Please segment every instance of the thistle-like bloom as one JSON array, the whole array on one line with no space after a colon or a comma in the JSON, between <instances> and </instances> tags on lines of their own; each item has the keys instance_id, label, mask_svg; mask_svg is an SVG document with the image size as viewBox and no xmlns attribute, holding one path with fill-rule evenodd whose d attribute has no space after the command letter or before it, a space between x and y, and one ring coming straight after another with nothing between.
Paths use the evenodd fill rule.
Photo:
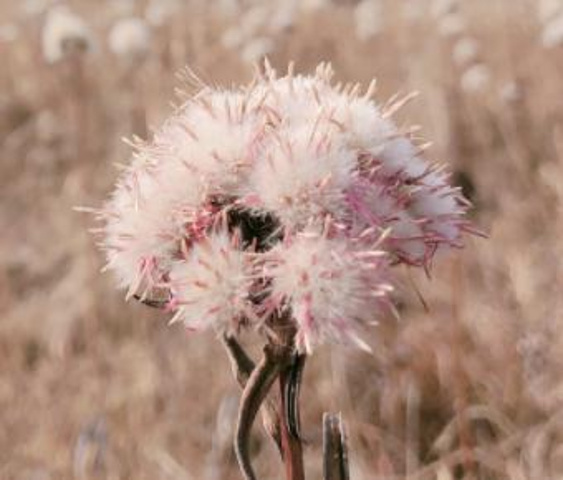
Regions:
<instances>
[{"instance_id":1,"label":"thistle-like bloom","mask_svg":"<svg viewBox=\"0 0 563 480\"><path fill-rule=\"evenodd\" d=\"M270 299L274 302L286 303L285 307L290 307L298 329L296 344L298 350L309 353L318 345L326 340L337 343L355 344L361 348L369 350L368 346L358 335L358 327L375 322L375 312L385 305L386 295L391 287L382 282L382 275L386 267L385 252L376 249L369 251L355 245L342 235L331 238L315 233L303 232L276 246L266 256L266 273L273 279Z\"/></svg>"},{"instance_id":2,"label":"thistle-like bloom","mask_svg":"<svg viewBox=\"0 0 563 480\"><path fill-rule=\"evenodd\" d=\"M190 248L184 243L183 260L174 263L171 269L169 283L173 300L172 306L177 309L176 315L172 320L182 320L189 328L197 330L211 325L220 331L228 333L235 332L251 311L251 302L250 298L252 282L250 272L251 265L237 237L230 237L227 231L214 231L204 236Z\"/></svg>"},{"instance_id":3,"label":"thistle-like bloom","mask_svg":"<svg viewBox=\"0 0 563 480\"><path fill-rule=\"evenodd\" d=\"M403 101L391 102L381 108L371 100L374 83L363 96L357 86L333 85L331 67L321 64L313 76L288 75L279 78L269 66L249 86L227 90L205 87L184 103L156 133L150 143L138 145L131 165L124 170L112 197L100 213L103 221L103 245L111 268L131 295L146 301L156 297L165 298L169 309L190 328L232 332L248 325L271 327L272 318L292 318L296 329L295 345L299 351L308 353L325 341L366 345L360 335L363 326L374 323L386 302L392 279L390 266L401 263L428 268L436 251L462 245L462 234L470 229L464 218L467 204L457 189L452 187L443 168L425 161L420 148L389 119Z\"/></svg>"}]
</instances>

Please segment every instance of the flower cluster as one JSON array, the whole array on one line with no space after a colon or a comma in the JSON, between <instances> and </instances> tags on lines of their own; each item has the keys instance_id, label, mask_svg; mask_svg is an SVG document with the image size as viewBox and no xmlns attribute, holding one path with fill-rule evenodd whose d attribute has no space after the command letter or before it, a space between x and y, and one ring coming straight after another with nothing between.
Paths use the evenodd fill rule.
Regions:
<instances>
[{"instance_id":1,"label":"flower cluster","mask_svg":"<svg viewBox=\"0 0 563 480\"><path fill-rule=\"evenodd\" d=\"M111 268L132 296L142 299L165 298L169 309L190 328L212 327L221 332L233 332L246 325L265 323L275 313L289 312L295 324L297 349L308 353L325 341L353 343L363 346L358 329L375 321L386 302L392 264L401 263L428 268L437 249L460 246L463 232L469 229L464 216L467 205L457 189L452 187L444 170L423 160L420 149L389 119L401 102L391 102L381 108L372 101L373 83L363 95L357 86L333 85L331 67L322 63L312 76L293 75L292 69L281 78L269 66L247 87L226 90L205 87L179 107L148 144L137 145L132 164L125 169L112 196L101 213L104 224L103 245Z\"/></svg>"}]
</instances>

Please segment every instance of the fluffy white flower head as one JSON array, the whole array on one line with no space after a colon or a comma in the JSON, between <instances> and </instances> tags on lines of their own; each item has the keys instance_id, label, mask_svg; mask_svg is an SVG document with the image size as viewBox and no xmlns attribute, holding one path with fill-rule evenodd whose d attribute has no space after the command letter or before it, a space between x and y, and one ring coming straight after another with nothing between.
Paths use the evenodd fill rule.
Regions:
<instances>
[{"instance_id":1,"label":"fluffy white flower head","mask_svg":"<svg viewBox=\"0 0 563 480\"><path fill-rule=\"evenodd\" d=\"M330 214L341 216L345 207L344 193L351 181L355 167L355 156L341 141L330 141L325 132L320 131L311 133L311 129L303 125L295 128L281 130L277 139L264 154L266 160L256 165L252 172L250 182L251 191L259 196L266 210L274 212L287 227L293 229L303 227L313 218L320 218L325 215Z\"/></svg>"},{"instance_id":2,"label":"fluffy white flower head","mask_svg":"<svg viewBox=\"0 0 563 480\"><path fill-rule=\"evenodd\" d=\"M298 350L309 353L318 345L327 341L338 343L351 343L368 350L367 344L360 339L356 329L357 325L375 322L383 299L391 287L382 281L381 273L384 261L382 251L355 251L343 238L329 239L322 235L312 232L304 232L283 245L273 249L269 256L270 265L266 267L268 274L273 278L272 298L286 303L296 321L298 328L296 343Z\"/></svg>"},{"instance_id":3,"label":"fluffy white flower head","mask_svg":"<svg viewBox=\"0 0 563 480\"><path fill-rule=\"evenodd\" d=\"M170 272L170 284L177 312L172 321L181 320L190 328L198 330L211 325L221 332L235 330L239 323L244 320L245 314L250 311L249 291L251 284L249 273L249 262L239 245L224 231L211 234L185 253L185 258L173 265Z\"/></svg>"},{"instance_id":4,"label":"fluffy white flower head","mask_svg":"<svg viewBox=\"0 0 563 480\"><path fill-rule=\"evenodd\" d=\"M401 263L428 268L437 251L461 246L463 233L471 230L464 216L467 206L458 190L452 187L443 169L424 160L422 150L394 125L390 117L410 96L380 106L371 100L374 83L362 94L358 85L333 85L331 67L321 63L314 75L294 75L291 66L286 76L279 77L269 66L247 87L224 90L205 86L183 103L146 144L137 145L132 165L124 170L113 195L100 213L103 223L103 245L110 267L131 295L149 303L155 294L190 328L231 332L247 325L265 326L276 318L292 318L296 330L295 343L298 350L309 353L325 341L367 346L360 338L364 326L374 323L386 301L392 264Z\"/></svg>"}]
</instances>

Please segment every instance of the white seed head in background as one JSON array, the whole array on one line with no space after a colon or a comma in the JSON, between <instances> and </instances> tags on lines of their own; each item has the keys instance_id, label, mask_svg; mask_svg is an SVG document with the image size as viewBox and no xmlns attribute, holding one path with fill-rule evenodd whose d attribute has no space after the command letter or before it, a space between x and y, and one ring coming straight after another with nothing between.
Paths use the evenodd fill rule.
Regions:
<instances>
[{"instance_id":1,"label":"white seed head in background","mask_svg":"<svg viewBox=\"0 0 563 480\"><path fill-rule=\"evenodd\" d=\"M242 49L241 54L241 58L246 62L252 64L256 63L262 60L271 53L273 52L275 46L274 42L271 38L267 37L257 37L252 39L246 43Z\"/></svg>"},{"instance_id":2,"label":"white seed head in background","mask_svg":"<svg viewBox=\"0 0 563 480\"><path fill-rule=\"evenodd\" d=\"M563 45L563 11L557 15L549 20L545 25L543 29L542 34L541 41L544 48L549 49L557 47Z\"/></svg>"},{"instance_id":3,"label":"white seed head in background","mask_svg":"<svg viewBox=\"0 0 563 480\"><path fill-rule=\"evenodd\" d=\"M32 17L40 15L44 13L52 6L53 2L52 0L23 0L20 4L21 12L26 16Z\"/></svg>"},{"instance_id":4,"label":"white seed head in background","mask_svg":"<svg viewBox=\"0 0 563 480\"><path fill-rule=\"evenodd\" d=\"M501 86L499 93L500 98L503 102L508 104L517 102L523 98L524 92L522 86L516 81L512 80L507 82Z\"/></svg>"},{"instance_id":5,"label":"white seed head in background","mask_svg":"<svg viewBox=\"0 0 563 480\"><path fill-rule=\"evenodd\" d=\"M378 35L382 30L384 26L384 6L381 0L361 0L356 6L354 10L355 31L357 39L364 41Z\"/></svg>"},{"instance_id":6,"label":"white seed head in background","mask_svg":"<svg viewBox=\"0 0 563 480\"><path fill-rule=\"evenodd\" d=\"M151 31L150 27L146 21L140 18L131 17L119 20L112 28L109 33L108 42L110 50L117 56L129 61L138 61L142 60L149 54L151 47Z\"/></svg>"},{"instance_id":7,"label":"white seed head in background","mask_svg":"<svg viewBox=\"0 0 563 480\"><path fill-rule=\"evenodd\" d=\"M241 2L238 0L217 0L217 8L221 15L225 17L234 17L240 14L241 8Z\"/></svg>"},{"instance_id":8,"label":"white seed head in background","mask_svg":"<svg viewBox=\"0 0 563 480\"><path fill-rule=\"evenodd\" d=\"M266 3L262 4L256 4L246 11L240 19L239 27L244 33L247 38L251 38L259 34L259 32L263 31L268 24L271 14L270 6Z\"/></svg>"},{"instance_id":9,"label":"white seed head in background","mask_svg":"<svg viewBox=\"0 0 563 480\"><path fill-rule=\"evenodd\" d=\"M479 44L477 40L471 37L463 37L456 42L453 47L452 54L453 59L456 64L460 66L464 66L474 62L477 58L479 54Z\"/></svg>"},{"instance_id":10,"label":"white seed head in background","mask_svg":"<svg viewBox=\"0 0 563 480\"><path fill-rule=\"evenodd\" d=\"M236 19L237 21L230 25L221 35L221 43L226 49L238 51L242 60L247 63L257 63L275 50L276 37L285 33L293 26L298 9L298 3L294 0L284 2L267 2L252 4L246 9L242 9Z\"/></svg>"},{"instance_id":11,"label":"white seed head in background","mask_svg":"<svg viewBox=\"0 0 563 480\"><path fill-rule=\"evenodd\" d=\"M466 32L466 23L464 17L460 14L455 12L446 15L438 19L438 31L441 37L450 38L462 35Z\"/></svg>"},{"instance_id":12,"label":"white seed head in background","mask_svg":"<svg viewBox=\"0 0 563 480\"><path fill-rule=\"evenodd\" d=\"M407 23L414 23L419 21L424 18L427 13L427 4L418 0L403 0L402 9L401 7L402 16Z\"/></svg>"},{"instance_id":13,"label":"white seed head in background","mask_svg":"<svg viewBox=\"0 0 563 480\"><path fill-rule=\"evenodd\" d=\"M278 34L283 33L290 29L294 25L298 10L298 4L294 1L289 1L278 4L272 14L267 30L273 34Z\"/></svg>"},{"instance_id":14,"label":"white seed head in background","mask_svg":"<svg viewBox=\"0 0 563 480\"><path fill-rule=\"evenodd\" d=\"M243 31L238 26L234 26L229 28L222 34L221 39L221 43L226 49L234 50L240 47L245 43L246 37Z\"/></svg>"},{"instance_id":15,"label":"white seed head in background","mask_svg":"<svg viewBox=\"0 0 563 480\"><path fill-rule=\"evenodd\" d=\"M457 12L459 8L459 0L433 0L431 6L431 10L433 17L440 18L453 13Z\"/></svg>"},{"instance_id":16,"label":"white seed head in background","mask_svg":"<svg viewBox=\"0 0 563 480\"><path fill-rule=\"evenodd\" d=\"M538 16L541 23L546 23L559 14L563 12L563 2L560 0L539 0L538 4Z\"/></svg>"},{"instance_id":17,"label":"white seed head in background","mask_svg":"<svg viewBox=\"0 0 563 480\"><path fill-rule=\"evenodd\" d=\"M150 0L145 9L145 18L153 27L161 27L171 20L176 14L178 14L182 7L180 0Z\"/></svg>"},{"instance_id":18,"label":"white seed head in background","mask_svg":"<svg viewBox=\"0 0 563 480\"><path fill-rule=\"evenodd\" d=\"M300 0L300 6L303 11L312 13L329 7L333 4L332 0Z\"/></svg>"},{"instance_id":19,"label":"white seed head in background","mask_svg":"<svg viewBox=\"0 0 563 480\"><path fill-rule=\"evenodd\" d=\"M106 4L109 11L113 18L117 18L125 16L130 16L134 15L135 10L136 6L136 0L106 0Z\"/></svg>"},{"instance_id":20,"label":"white seed head in background","mask_svg":"<svg viewBox=\"0 0 563 480\"><path fill-rule=\"evenodd\" d=\"M462 75L460 81L461 87L464 92L471 94L480 93L486 90L490 85L492 77L490 69L484 64L476 64L469 67Z\"/></svg>"},{"instance_id":21,"label":"white seed head in background","mask_svg":"<svg viewBox=\"0 0 563 480\"><path fill-rule=\"evenodd\" d=\"M43 27L42 36L42 43L44 58L49 63L55 63L69 56L84 53L91 49L93 45L93 38L90 30L83 19L73 12L66 6L57 6L49 10Z\"/></svg>"}]
</instances>

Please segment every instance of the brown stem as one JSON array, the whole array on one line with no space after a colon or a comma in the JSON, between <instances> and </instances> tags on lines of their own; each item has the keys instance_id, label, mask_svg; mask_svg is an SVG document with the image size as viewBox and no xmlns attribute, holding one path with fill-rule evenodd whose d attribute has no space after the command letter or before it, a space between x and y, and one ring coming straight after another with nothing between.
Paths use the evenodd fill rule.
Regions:
<instances>
[{"instance_id":1,"label":"brown stem","mask_svg":"<svg viewBox=\"0 0 563 480\"><path fill-rule=\"evenodd\" d=\"M323 416L323 480L349 480L349 471L347 447L344 429L340 415L325 413Z\"/></svg>"},{"instance_id":2,"label":"brown stem","mask_svg":"<svg viewBox=\"0 0 563 480\"><path fill-rule=\"evenodd\" d=\"M250 432L256 416L270 389L279 375L280 369L284 368L283 361L286 355L278 349L270 345L266 345L264 349L264 355L261 362L256 366L249 378L243 391L236 428L235 439L235 452L243 475L246 480L258 480L252 467L249 454L249 442Z\"/></svg>"},{"instance_id":3,"label":"brown stem","mask_svg":"<svg viewBox=\"0 0 563 480\"><path fill-rule=\"evenodd\" d=\"M302 354L294 353L288 371L285 387L284 397L287 427L291 436L301 440L300 415L300 392L302 380L302 376L304 369L306 359L306 355Z\"/></svg>"},{"instance_id":4,"label":"brown stem","mask_svg":"<svg viewBox=\"0 0 563 480\"><path fill-rule=\"evenodd\" d=\"M235 337L228 335L222 335L222 341L228 354L232 369L235 377L241 388L244 388L250 376L255 368L255 365L253 361L236 339Z\"/></svg>"},{"instance_id":5,"label":"brown stem","mask_svg":"<svg viewBox=\"0 0 563 480\"><path fill-rule=\"evenodd\" d=\"M303 460L303 450L300 436L291 433L289 426L294 420L287 417L288 407L286 403L288 400L286 393L288 384L291 380L291 365L281 370L279 378L281 405L280 412L282 417L281 420L281 440L286 471L286 480L305 480Z\"/></svg>"},{"instance_id":6,"label":"brown stem","mask_svg":"<svg viewBox=\"0 0 563 480\"><path fill-rule=\"evenodd\" d=\"M255 368L255 364L243 348L233 336L225 335L221 339L229 357L234 375L240 387L244 390L251 375ZM261 407L262 420L264 428L268 434L274 441L282 457L283 457L280 434L280 418L276 403L273 398L265 398Z\"/></svg>"},{"instance_id":7,"label":"brown stem","mask_svg":"<svg viewBox=\"0 0 563 480\"><path fill-rule=\"evenodd\" d=\"M302 444L299 429L299 389L305 357L296 354L294 347L295 328L287 314L280 316L276 314L270 318L269 342L264 348L264 355L261 362L256 366L233 337L225 336L223 341L232 363L236 378L243 389L235 437L235 451L244 480L257 480L250 459L248 445L250 432L257 413L262 407L262 412L272 425L266 427L272 437L277 440L286 468L286 480L305 480ZM270 387L279 378L279 389L280 404L279 415L276 419L277 408L272 409L266 400Z\"/></svg>"},{"instance_id":8,"label":"brown stem","mask_svg":"<svg viewBox=\"0 0 563 480\"><path fill-rule=\"evenodd\" d=\"M288 311L280 314L274 314L270 319L270 325L275 335L270 339L270 343L280 345L287 355L279 373L280 401L280 433L287 480L305 480L304 470L302 443L299 432L299 410L298 406L299 386L301 379L301 373L304 363L304 358L295 354L294 341L296 329Z\"/></svg>"}]
</instances>

